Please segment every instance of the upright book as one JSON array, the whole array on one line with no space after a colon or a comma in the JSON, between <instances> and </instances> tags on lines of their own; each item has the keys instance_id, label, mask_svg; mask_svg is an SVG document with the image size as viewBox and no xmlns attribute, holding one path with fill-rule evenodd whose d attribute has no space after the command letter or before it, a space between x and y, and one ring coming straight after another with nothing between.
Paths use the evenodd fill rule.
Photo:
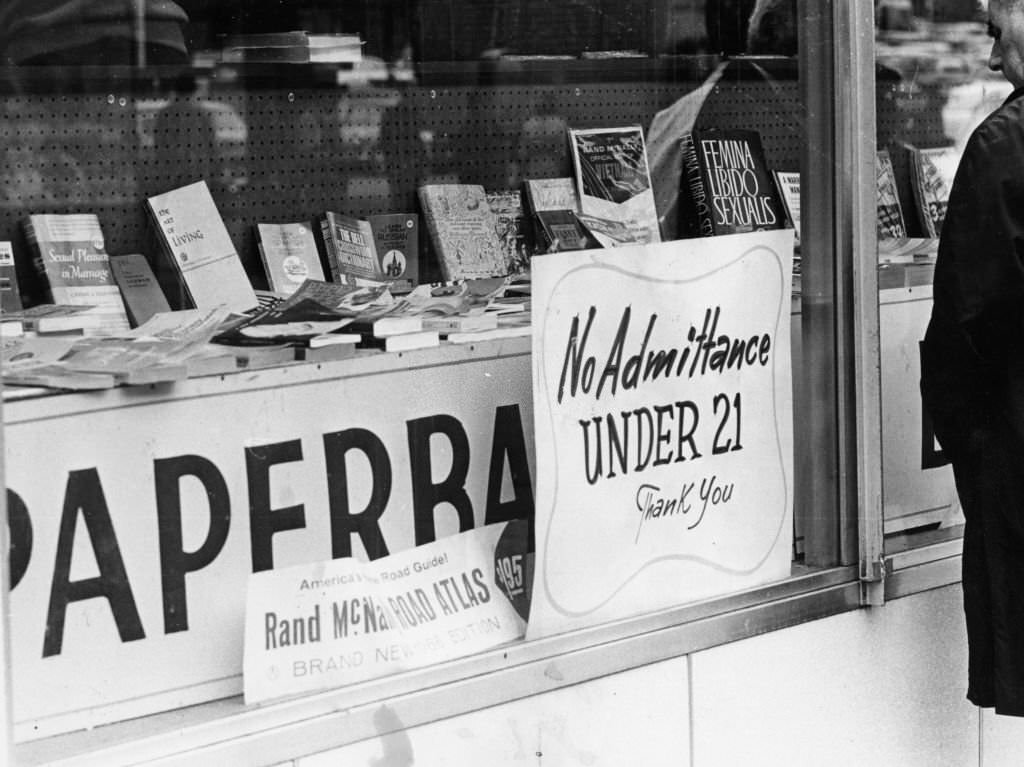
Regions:
<instances>
[{"instance_id":1,"label":"upright book","mask_svg":"<svg viewBox=\"0 0 1024 767\"><path fill-rule=\"evenodd\" d=\"M553 178L544 178L524 179L523 187L526 210L529 215L534 215L538 212L546 210L571 210L575 212L580 212L579 196L577 192L574 179L569 177L557 177Z\"/></svg>"},{"instance_id":2,"label":"upright book","mask_svg":"<svg viewBox=\"0 0 1024 767\"><path fill-rule=\"evenodd\" d=\"M145 256L141 254L125 254L111 257L110 262L112 273L120 291L132 326L137 328L158 313L171 311L170 306Z\"/></svg>"},{"instance_id":3,"label":"upright book","mask_svg":"<svg viewBox=\"0 0 1024 767\"><path fill-rule=\"evenodd\" d=\"M537 214L542 252L547 253L571 250L579 250L600 247L599 243L590 234L581 222L577 214L570 210L544 210Z\"/></svg>"},{"instance_id":4,"label":"upright book","mask_svg":"<svg viewBox=\"0 0 1024 767\"><path fill-rule=\"evenodd\" d=\"M205 181L201 181L147 199L147 209L159 246L154 270L173 309L195 308L206 309L223 305L231 312L243 312L257 306L257 298L237 252Z\"/></svg>"},{"instance_id":5,"label":"upright book","mask_svg":"<svg viewBox=\"0 0 1024 767\"><path fill-rule=\"evenodd\" d=\"M570 152L573 160L581 213L604 219L622 221L637 232L637 239L646 242L660 242L661 238L643 133L639 126L616 128L569 130Z\"/></svg>"},{"instance_id":6,"label":"upright book","mask_svg":"<svg viewBox=\"0 0 1024 767\"><path fill-rule=\"evenodd\" d=\"M114 335L131 329L121 295L112 274L99 219L95 214L33 214L21 222L32 255L33 265L42 295L51 303L94 307L86 311L91 322L83 329L90 333Z\"/></svg>"},{"instance_id":7,"label":"upright book","mask_svg":"<svg viewBox=\"0 0 1024 767\"><path fill-rule=\"evenodd\" d=\"M800 209L800 193L801 181L799 172L775 170L773 174L789 225L794 229L795 244L798 246L800 242L800 230L801 226Z\"/></svg>"},{"instance_id":8,"label":"upright book","mask_svg":"<svg viewBox=\"0 0 1024 767\"><path fill-rule=\"evenodd\" d=\"M304 222L288 223L258 223L256 227L259 253L267 276L269 286L272 291L290 296L306 279L324 280L324 275L319 253L311 224Z\"/></svg>"},{"instance_id":9,"label":"upright book","mask_svg":"<svg viewBox=\"0 0 1024 767\"><path fill-rule=\"evenodd\" d=\"M385 280L390 283L392 293L407 293L419 284L419 216L415 214L396 213L371 215L367 216L375 243L379 266Z\"/></svg>"},{"instance_id":10,"label":"upright book","mask_svg":"<svg viewBox=\"0 0 1024 767\"><path fill-rule=\"evenodd\" d=\"M505 255L508 274L516 274L527 270L529 265L528 231L521 194L518 190L494 190L486 192L487 201L496 221L498 238Z\"/></svg>"},{"instance_id":11,"label":"upright book","mask_svg":"<svg viewBox=\"0 0 1024 767\"><path fill-rule=\"evenodd\" d=\"M366 280L380 282L385 280L381 267L371 226L368 221L352 216L328 211L322 216L320 224L322 238L333 282L353 284Z\"/></svg>"},{"instance_id":12,"label":"upright book","mask_svg":"<svg viewBox=\"0 0 1024 767\"><path fill-rule=\"evenodd\" d=\"M895 174L890 153L886 150L878 150L876 160L877 239L896 238L907 238L907 232L902 207L897 188Z\"/></svg>"},{"instance_id":13,"label":"upright book","mask_svg":"<svg viewBox=\"0 0 1024 767\"><path fill-rule=\"evenodd\" d=\"M681 237L704 237L785 228L786 219L776 186L767 164L760 135L757 131L741 129L707 129L688 132L681 139L683 162L680 196Z\"/></svg>"},{"instance_id":14,"label":"upright book","mask_svg":"<svg viewBox=\"0 0 1024 767\"><path fill-rule=\"evenodd\" d=\"M439 262L444 281L508 275L508 265L497 234L497 221L488 204L483 186L467 184L428 184L419 187L418 194L426 227Z\"/></svg>"},{"instance_id":15,"label":"upright book","mask_svg":"<svg viewBox=\"0 0 1024 767\"><path fill-rule=\"evenodd\" d=\"M911 177L911 188L923 232L927 237L936 238L940 236L948 204L951 187L962 152L955 147L920 148L915 146L908 145Z\"/></svg>"},{"instance_id":16,"label":"upright book","mask_svg":"<svg viewBox=\"0 0 1024 767\"><path fill-rule=\"evenodd\" d=\"M545 235L538 214L545 211L569 211L580 214L580 204L574 178L569 177L556 177L552 178L532 178L523 180L523 194L524 214L529 220L532 237L531 254L543 253L548 251Z\"/></svg>"},{"instance_id":17,"label":"upright book","mask_svg":"<svg viewBox=\"0 0 1024 767\"><path fill-rule=\"evenodd\" d=\"M11 241L0 241L0 312L14 312L22 310L22 304L16 270L13 250Z\"/></svg>"}]
</instances>

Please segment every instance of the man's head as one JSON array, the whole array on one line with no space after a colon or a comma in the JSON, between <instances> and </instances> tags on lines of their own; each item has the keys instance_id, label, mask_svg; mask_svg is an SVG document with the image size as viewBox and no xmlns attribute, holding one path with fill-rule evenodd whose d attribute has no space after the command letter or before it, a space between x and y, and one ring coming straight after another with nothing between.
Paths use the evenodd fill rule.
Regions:
<instances>
[{"instance_id":1,"label":"man's head","mask_svg":"<svg viewBox=\"0 0 1024 767\"><path fill-rule=\"evenodd\" d=\"M1024 86L1024 0L990 0L988 30L993 42L988 64L992 70L1002 72L1005 78L1016 88Z\"/></svg>"}]
</instances>

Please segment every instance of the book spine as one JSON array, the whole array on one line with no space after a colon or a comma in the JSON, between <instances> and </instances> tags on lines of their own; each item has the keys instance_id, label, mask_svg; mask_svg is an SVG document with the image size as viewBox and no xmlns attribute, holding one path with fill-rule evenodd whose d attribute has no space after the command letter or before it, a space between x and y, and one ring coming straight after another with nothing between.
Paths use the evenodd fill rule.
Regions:
<instances>
[{"instance_id":1,"label":"book spine","mask_svg":"<svg viewBox=\"0 0 1024 767\"><path fill-rule=\"evenodd\" d=\"M927 175L925 167L925 161L920 152L915 147L911 152L911 161L913 176L912 192L917 206L918 213L926 236L935 239L938 235L936 224L935 210L931 208Z\"/></svg>"},{"instance_id":2,"label":"book spine","mask_svg":"<svg viewBox=\"0 0 1024 767\"><path fill-rule=\"evenodd\" d=\"M714 234L709 201L700 159L697 152L695 138L692 133L685 133L681 139L683 173L682 177L683 185L681 200L680 236L686 238L709 236Z\"/></svg>"},{"instance_id":3,"label":"book spine","mask_svg":"<svg viewBox=\"0 0 1024 767\"><path fill-rule=\"evenodd\" d=\"M34 277L33 281L43 301L50 303L56 303L52 290L52 287L47 275L42 252L43 246L38 237L35 226L31 218L21 221L23 233L29 249L32 272Z\"/></svg>"},{"instance_id":4,"label":"book spine","mask_svg":"<svg viewBox=\"0 0 1024 767\"><path fill-rule=\"evenodd\" d=\"M321 219L320 224L325 251L331 276L331 281L335 283L340 283L338 259L337 252L334 240L333 223L333 217L328 214Z\"/></svg>"},{"instance_id":5,"label":"book spine","mask_svg":"<svg viewBox=\"0 0 1024 767\"><path fill-rule=\"evenodd\" d=\"M423 221L433 253L435 262L439 266L442 281L448 281L452 279L446 261L442 253L442 246L436 213L432 204L430 190L421 186L418 191L418 196L423 216Z\"/></svg>"},{"instance_id":6,"label":"book spine","mask_svg":"<svg viewBox=\"0 0 1024 767\"><path fill-rule=\"evenodd\" d=\"M153 272L171 308L177 310L193 308L194 302L186 282L177 267L171 248L151 202L147 201L146 208L149 225L151 247L147 249L152 260Z\"/></svg>"}]
</instances>

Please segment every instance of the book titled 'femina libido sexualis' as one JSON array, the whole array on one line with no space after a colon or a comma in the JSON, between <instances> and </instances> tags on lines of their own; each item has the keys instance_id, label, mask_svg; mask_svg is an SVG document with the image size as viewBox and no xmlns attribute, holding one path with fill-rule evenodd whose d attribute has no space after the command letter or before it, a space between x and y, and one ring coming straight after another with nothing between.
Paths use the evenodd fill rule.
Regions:
<instances>
[{"instance_id":1,"label":"book titled 'femina libido sexualis'","mask_svg":"<svg viewBox=\"0 0 1024 767\"><path fill-rule=\"evenodd\" d=\"M701 237L784 228L786 222L778 192L766 162L759 133L753 130L731 129L708 129L689 132L682 137L683 167L681 196L681 237Z\"/></svg>"}]
</instances>

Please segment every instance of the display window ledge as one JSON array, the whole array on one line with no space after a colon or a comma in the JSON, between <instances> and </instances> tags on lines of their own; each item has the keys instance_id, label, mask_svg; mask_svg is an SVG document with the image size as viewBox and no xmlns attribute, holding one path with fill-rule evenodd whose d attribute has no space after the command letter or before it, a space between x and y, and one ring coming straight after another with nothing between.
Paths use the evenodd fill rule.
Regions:
<instances>
[{"instance_id":1,"label":"display window ledge","mask_svg":"<svg viewBox=\"0 0 1024 767\"><path fill-rule=\"evenodd\" d=\"M907 596L928 590L955 584L961 582L962 537L950 540L913 548L886 556L885 561L885 597L887 601Z\"/></svg>"},{"instance_id":2,"label":"display window ledge","mask_svg":"<svg viewBox=\"0 0 1024 767\"><path fill-rule=\"evenodd\" d=\"M538 640L518 642L466 658L358 684L263 705L249 706L238 696L87 730L20 744L14 749L17 765L95 765L105 767L134 764L187 765L215 763L269 765L538 694L749 637L852 610L861 606L856 566L810 571L795 565L792 578L762 587Z\"/></svg>"}]
</instances>

